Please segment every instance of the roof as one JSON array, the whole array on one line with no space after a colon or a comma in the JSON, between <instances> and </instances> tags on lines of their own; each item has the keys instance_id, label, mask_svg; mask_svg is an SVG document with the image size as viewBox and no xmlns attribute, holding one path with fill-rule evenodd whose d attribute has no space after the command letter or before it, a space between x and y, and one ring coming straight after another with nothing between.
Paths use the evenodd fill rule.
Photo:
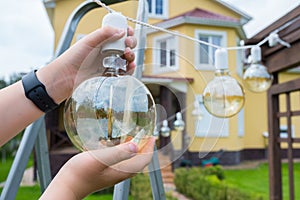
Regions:
<instances>
[{"instance_id":1,"label":"roof","mask_svg":"<svg viewBox=\"0 0 300 200\"><path fill-rule=\"evenodd\" d=\"M155 25L166 29L180 25L185 24L191 24L204 25L213 26L228 27L235 28L240 36L242 38L246 38L246 35L242 27L243 24L241 23L240 19L238 19L226 16L206 10L199 8L193 8L195 9L189 11L173 17L162 21L155 24ZM152 33L157 31L152 29L147 33Z\"/></svg>"},{"instance_id":2,"label":"roof","mask_svg":"<svg viewBox=\"0 0 300 200\"><path fill-rule=\"evenodd\" d=\"M238 23L239 21L238 19L222 15L215 13L199 8L196 8L192 10L182 14L169 19L170 20L177 18L184 17L193 17L205 19L214 20L231 22L235 22Z\"/></svg>"},{"instance_id":3,"label":"roof","mask_svg":"<svg viewBox=\"0 0 300 200\"><path fill-rule=\"evenodd\" d=\"M226 2L222 0L214 0L218 3L228 8L242 17L241 22L243 25L250 21L252 18L252 17L244 12L233 6L233 5Z\"/></svg>"}]
</instances>

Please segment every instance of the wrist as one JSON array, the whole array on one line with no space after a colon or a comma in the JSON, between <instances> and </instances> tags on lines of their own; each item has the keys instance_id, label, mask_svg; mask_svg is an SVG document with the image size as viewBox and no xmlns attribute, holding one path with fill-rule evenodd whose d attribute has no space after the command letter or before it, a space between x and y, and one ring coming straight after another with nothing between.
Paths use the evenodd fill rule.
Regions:
<instances>
[{"instance_id":1,"label":"wrist","mask_svg":"<svg viewBox=\"0 0 300 200\"><path fill-rule=\"evenodd\" d=\"M40 69L36 72L36 75L40 82L44 84L49 95L53 100L55 103L59 104L62 102L71 95L73 88L75 74L65 69L67 67L62 67L61 64L55 61Z\"/></svg>"}]
</instances>

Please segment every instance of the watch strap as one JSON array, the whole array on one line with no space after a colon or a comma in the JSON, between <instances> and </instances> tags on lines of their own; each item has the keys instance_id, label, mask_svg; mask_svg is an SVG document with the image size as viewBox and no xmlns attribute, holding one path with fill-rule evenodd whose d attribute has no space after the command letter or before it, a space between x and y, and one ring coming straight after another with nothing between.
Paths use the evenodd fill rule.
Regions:
<instances>
[{"instance_id":1,"label":"watch strap","mask_svg":"<svg viewBox=\"0 0 300 200\"><path fill-rule=\"evenodd\" d=\"M45 87L38 79L35 72L38 70L34 70L22 77L22 82L24 89L26 97L32 101L40 110L46 113L51 111L58 107L58 103L57 105L52 98L51 98L47 92Z\"/></svg>"}]
</instances>

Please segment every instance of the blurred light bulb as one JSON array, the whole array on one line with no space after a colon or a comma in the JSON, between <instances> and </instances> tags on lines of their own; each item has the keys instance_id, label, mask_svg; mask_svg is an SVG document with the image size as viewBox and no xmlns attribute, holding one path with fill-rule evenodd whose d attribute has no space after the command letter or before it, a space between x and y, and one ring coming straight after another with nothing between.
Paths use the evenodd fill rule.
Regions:
<instances>
[{"instance_id":1,"label":"blurred light bulb","mask_svg":"<svg viewBox=\"0 0 300 200\"><path fill-rule=\"evenodd\" d=\"M203 95L203 100L205 107L209 113L215 116L224 118L231 117L238 113L242 108L244 104L245 99L244 98L244 93L243 89L239 83L233 78L229 75L228 64L227 51L224 49L217 49L215 53L215 58L216 62L215 67L216 67L215 76L213 80L208 83L204 90Z\"/></svg>"},{"instance_id":2,"label":"blurred light bulb","mask_svg":"<svg viewBox=\"0 0 300 200\"><path fill-rule=\"evenodd\" d=\"M256 46L253 46L251 50L251 55L252 61L248 68L246 70L243 76L243 80L245 85L250 91L260 93L258 92L263 92L267 90L271 85L273 80L273 76L272 75L268 73L267 69L261 62L261 51L260 47Z\"/></svg>"},{"instance_id":3,"label":"blurred light bulb","mask_svg":"<svg viewBox=\"0 0 300 200\"><path fill-rule=\"evenodd\" d=\"M104 58L102 64L105 70L102 76L90 78L80 84L73 92L71 96L65 103L64 122L67 133L74 145L81 150L91 150L103 148L116 145L130 140L136 143L140 146L143 146L147 137L152 135L155 129L156 115L155 103L150 92L144 84L132 76L126 75L120 77L119 72L126 70L126 62L120 57L123 53L125 48L125 43L123 39L120 43L119 39L118 41L107 43L103 46L102 51ZM108 18L112 17L112 21L118 24L127 23L125 18L116 13L110 13Z\"/></svg>"},{"instance_id":4,"label":"blurred light bulb","mask_svg":"<svg viewBox=\"0 0 300 200\"><path fill-rule=\"evenodd\" d=\"M176 121L175 119L173 126L174 124L174 129L178 131L183 131L185 127L185 124L183 120L182 119L182 114L179 112L177 112L176 115Z\"/></svg>"},{"instance_id":5,"label":"blurred light bulb","mask_svg":"<svg viewBox=\"0 0 300 200\"><path fill-rule=\"evenodd\" d=\"M203 117L203 111L202 113L200 106L200 102L201 104L203 103L203 99L202 95L199 95L201 99L197 100L194 101L194 111L193 109L192 114L197 120L201 120Z\"/></svg>"},{"instance_id":6,"label":"blurred light bulb","mask_svg":"<svg viewBox=\"0 0 300 200\"><path fill-rule=\"evenodd\" d=\"M170 128L168 126L168 122L169 121L165 120L164 119L163 124L160 131L161 131L161 135L164 137L169 137L170 135Z\"/></svg>"}]
</instances>

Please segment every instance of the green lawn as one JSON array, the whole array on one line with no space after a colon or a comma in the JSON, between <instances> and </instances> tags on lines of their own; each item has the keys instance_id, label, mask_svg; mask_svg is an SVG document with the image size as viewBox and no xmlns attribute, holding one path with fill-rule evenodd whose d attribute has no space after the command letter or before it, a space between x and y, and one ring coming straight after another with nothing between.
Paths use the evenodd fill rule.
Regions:
<instances>
[{"instance_id":1,"label":"green lawn","mask_svg":"<svg viewBox=\"0 0 300 200\"><path fill-rule=\"evenodd\" d=\"M259 165L256 169L230 170L228 169L224 170L225 174L225 179L228 183L240 188L241 190L246 191L251 191L260 194L267 200L269 199L268 196L269 185L268 178L268 163ZM29 200L38 199L40 195L40 189L38 185L31 187L20 187L18 191L16 200ZM300 163L295 163L294 166L295 195L295 199L299 199L300 195L300 190L296 189L300 187ZM288 188L288 168L287 164L282 164L283 182L283 194L285 200L289 199ZM8 158L6 163L0 163L0 182L5 181L6 178L13 160L12 158ZM112 200L112 194L105 195L101 195L95 194L90 196L84 199L87 200ZM28 166L32 166L32 158L28 165ZM0 188L0 192L3 190Z\"/></svg>"},{"instance_id":2,"label":"green lawn","mask_svg":"<svg viewBox=\"0 0 300 200\"><path fill-rule=\"evenodd\" d=\"M40 194L40 189L38 185L34 186L28 187L20 187L19 189L15 200L35 200L39 199L41 192ZM107 194L103 195L103 194L101 195L90 195L87 197L83 199L86 200L110 200L112 199L112 195L111 194ZM2 190L2 188L0 188L0 193Z\"/></svg>"},{"instance_id":3,"label":"green lawn","mask_svg":"<svg viewBox=\"0 0 300 200\"><path fill-rule=\"evenodd\" d=\"M0 182L2 182L6 180L7 176L12 165L13 161L14 158L10 157L7 157L6 160L6 162L2 163L0 160ZM33 161L32 156L31 156L27 165L27 168L31 166L33 166Z\"/></svg>"},{"instance_id":4,"label":"green lawn","mask_svg":"<svg viewBox=\"0 0 300 200\"><path fill-rule=\"evenodd\" d=\"M266 163L260 165L254 169L232 170L225 170L225 178L226 182L239 187L242 191L251 191L263 195L266 200L269 199L269 191L268 168L268 164ZM295 199L300 199L300 190L296 189L300 187L300 163L294 163L294 169ZM282 163L283 185L283 199L289 199L288 182L288 166L285 162L283 165Z\"/></svg>"}]
</instances>

